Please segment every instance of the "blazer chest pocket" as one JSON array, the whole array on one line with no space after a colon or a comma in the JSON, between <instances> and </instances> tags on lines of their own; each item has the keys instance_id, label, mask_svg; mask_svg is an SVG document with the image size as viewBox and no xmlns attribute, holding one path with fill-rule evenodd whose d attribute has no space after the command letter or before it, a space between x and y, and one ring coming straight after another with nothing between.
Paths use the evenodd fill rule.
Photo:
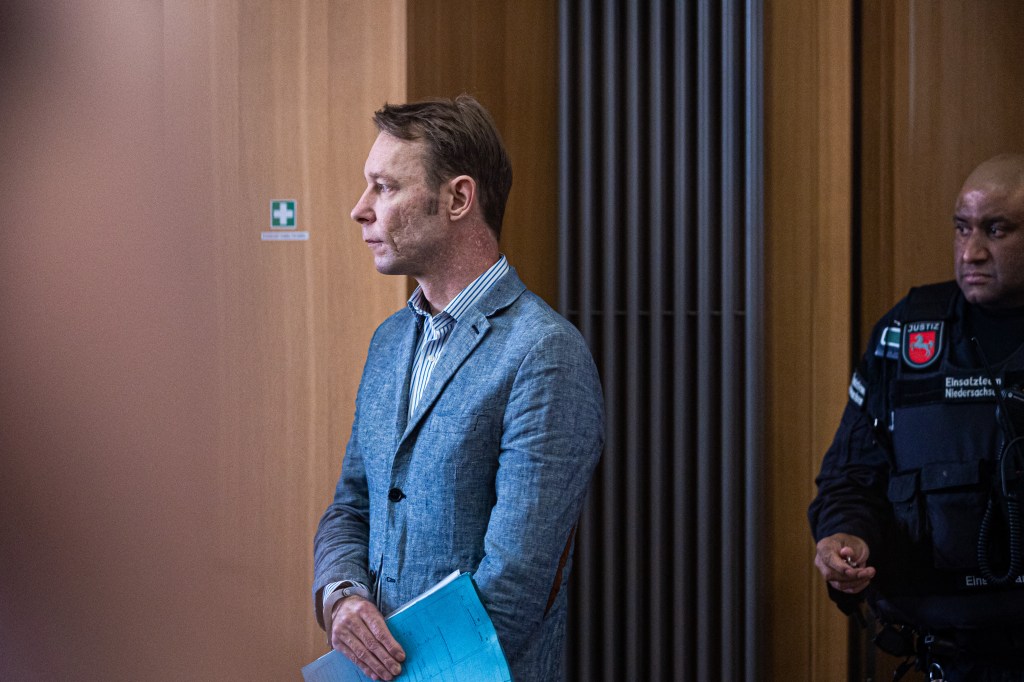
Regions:
<instances>
[{"instance_id":1,"label":"blazer chest pocket","mask_svg":"<svg viewBox=\"0 0 1024 682\"><path fill-rule=\"evenodd\" d=\"M462 455L469 453L478 453L497 449L498 444L494 426L495 421L492 415L484 413L447 412L432 414L424 425L424 431L434 446L439 446L442 451L453 456L453 464L457 464Z\"/></svg>"}]
</instances>

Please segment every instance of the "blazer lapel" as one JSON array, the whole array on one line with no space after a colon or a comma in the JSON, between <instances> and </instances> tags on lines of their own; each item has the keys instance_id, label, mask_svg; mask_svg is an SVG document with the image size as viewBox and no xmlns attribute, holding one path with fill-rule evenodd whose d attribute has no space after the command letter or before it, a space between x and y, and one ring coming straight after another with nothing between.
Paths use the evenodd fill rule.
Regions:
<instances>
[{"instance_id":1,"label":"blazer lapel","mask_svg":"<svg viewBox=\"0 0 1024 682\"><path fill-rule=\"evenodd\" d=\"M397 406L394 425L395 442L396 446L405 432L408 419L409 397L413 360L419 334L420 320L419 316L409 311L409 321L394 340L394 345L391 350L393 357L390 361L394 363L396 378L402 379L393 382L392 387L395 392L393 400L389 403Z\"/></svg>"},{"instance_id":2,"label":"blazer lapel","mask_svg":"<svg viewBox=\"0 0 1024 682\"><path fill-rule=\"evenodd\" d=\"M432 407L456 372L485 337L490 325L488 318L514 302L526 288L513 268L508 273L491 287L474 307L463 314L452 331L452 335L432 373L414 413L408 421L402 439L404 440ZM404 406L408 407L407 395Z\"/></svg>"},{"instance_id":3,"label":"blazer lapel","mask_svg":"<svg viewBox=\"0 0 1024 682\"><path fill-rule=\"evenodd\" d=\"M483 338L489 325L487 319L475 311L467 311L451 332L452 336L432 372L414 413L410 417L404 431L403 440L435 403L444 387L470 354ZM408 398L404 404L408 407Z\"/></svg>"}]
</instances>

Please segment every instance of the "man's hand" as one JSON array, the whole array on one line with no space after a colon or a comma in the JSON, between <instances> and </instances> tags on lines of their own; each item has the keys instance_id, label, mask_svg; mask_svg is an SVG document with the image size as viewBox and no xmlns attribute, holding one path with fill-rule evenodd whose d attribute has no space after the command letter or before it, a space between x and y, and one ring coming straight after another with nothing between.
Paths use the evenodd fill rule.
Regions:
<instances>
[{"instance_id":1,"label":"man's hand","mask_svg":"<svg viewBox=\"0 0 1024 682\"><path fill-rule=\"evenodd\" d=\"M856 594L865 589L876 574L875 568L866 565L870 552L867 544L859 537L842 533L838 533L822 539L817 544L814 563L823 576L834 589L849 594Z\"/></svg>"},{"instance_id":2,"label":"man's hand","mask_svg":"<svg viewBox=\"0 0 1024 682\"><path fill-rule=\"evenodd\" d=\"M333 647L359 666L367 676L374 680L391 680L402 672L401 664L405 659L405 652L393 637L387 627L384 619L373 603L359 596L352 595L336 602L332 613L330 642Z\"/></svg>"}]
</instances>

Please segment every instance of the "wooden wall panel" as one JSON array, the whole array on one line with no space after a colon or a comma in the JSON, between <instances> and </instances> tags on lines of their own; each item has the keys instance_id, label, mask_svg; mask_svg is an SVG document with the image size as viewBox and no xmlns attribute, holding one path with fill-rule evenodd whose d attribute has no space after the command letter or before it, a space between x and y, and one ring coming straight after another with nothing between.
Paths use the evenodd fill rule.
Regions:
<instances>
[{"instance_id":1,"label":"wooden wall panel","mask_svg":"<svg viewBox=\"0 0 1024 682\"><path fill-rule=\"evenodd\" d=\"M863 152L865 170L863 239L864 325L869 325L914 284L951 278L952 205L964 177L981 161L1001 151L1024 151L1024 66L1016 46L1024 28L1024 10L1018 0L914 0L892 3L864 1L864 48L861 53L866 67L863 95L865 122Z\"/></svg>"},{"instance_id":2,"label":"wooden wall panel","mask_svg":"<svg viewBox=\"0 0 1024 682\"><path fill-rule=\"evenodd\" d=\"M478 98L494 116L512 160L514 180L504 222L501 247L528 286L553 306L557 304L557 172L558 168L557 77L557 3L544 0L521 0L514 2L481 2L474 0L419 0L409 3L408 44L408 87L410 100L434 96L451 97L466 91Z\"/></svg>"},{"instance_id":3,"label":"wooden wall panel","mask_svg":"<svg viewBox=\"0 0 1024 682\"><path fill-rule=\"evenodd\" d=\"M767 478L767 592L765 620L766 678L776 680L842 679L846 663L845 618L828 601L825 588L813 564L813 542L806 522L806 509L814 493L813 480L836 426L845 400L851 362L849 345L851 276L850 256L852 167L851 110L852 59L850 2L817 3L810 0L773 0L766 3L765 148L766 296Z\"/></svg>"},{"instance_id":4,"label":"wooden wall panel","mask_svg":"<svg viewBox=\"0 0 1024 682\"><path fill-rule=\"evenodd\" d=\"M158 4L99 0L89 3L20 4L10 13L28 38L3 55L5 72L19 76L3 104L4 190L25 198L7 213L15 227L0 234L2 335L0 572L4 605L0 612L0 678L101 680L298 679L299 667L327 649L312 617L309 592L313 532L339 472L366 346L374 326L404 302L405 279L379 276L348 212L363 190L362 164L376 133L369 118L382 101L405 99L405 3L192 1ZM298 200L298 229L310 231L309 242L262 243L274 197Z\"/></svg>"},{"instance_id":5,"label":"wooden wall panel","mask_svg":"<svg viewBox=\"0 0 1024 682\"><path fill-rule=\"evenodd\" d=\"M363 190L362 166L376 133L369 118L382 101L404 98L404 13L400 4L335 3L312 1L291 3L207 3L211 103L216 113L212 135L214 202L219 230L220 391L219 396L217 584L233 604L238 645L252 648L245 661L254 675L268 680L293 676L297 667L326 651L323 636L310 615L311 540L319 517L331 496L351 424L354 396L373 327L404 303L405 279L378 275L349 211ZM276 198L297 199L298 229L310 231L309 242L273 243L260 241L259 233L269 227L269 200ZM374 32L374 49L366 49L366 31Z\"/></svg>"}]
</instances>

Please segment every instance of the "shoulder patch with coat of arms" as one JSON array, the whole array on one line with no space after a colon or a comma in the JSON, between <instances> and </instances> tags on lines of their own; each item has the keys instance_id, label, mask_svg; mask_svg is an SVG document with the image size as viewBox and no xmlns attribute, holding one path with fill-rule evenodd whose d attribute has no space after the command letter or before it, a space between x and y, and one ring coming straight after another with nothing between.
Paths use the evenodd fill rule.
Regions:
<instances>
[{"instance_id":1,"label":"shoulder patch with coat of arms","mask_svg":"<svg viewBox=\"0 0 1024 682\"><path fill-rule=\"evenodd\" d=\"M902 359L907 366L914 369L923 369L932 365L941 354L943 339L944 323L940 321L936 322L913 322L905 324L902 329L901 350Z\"/></svg>"}]
</instances>

